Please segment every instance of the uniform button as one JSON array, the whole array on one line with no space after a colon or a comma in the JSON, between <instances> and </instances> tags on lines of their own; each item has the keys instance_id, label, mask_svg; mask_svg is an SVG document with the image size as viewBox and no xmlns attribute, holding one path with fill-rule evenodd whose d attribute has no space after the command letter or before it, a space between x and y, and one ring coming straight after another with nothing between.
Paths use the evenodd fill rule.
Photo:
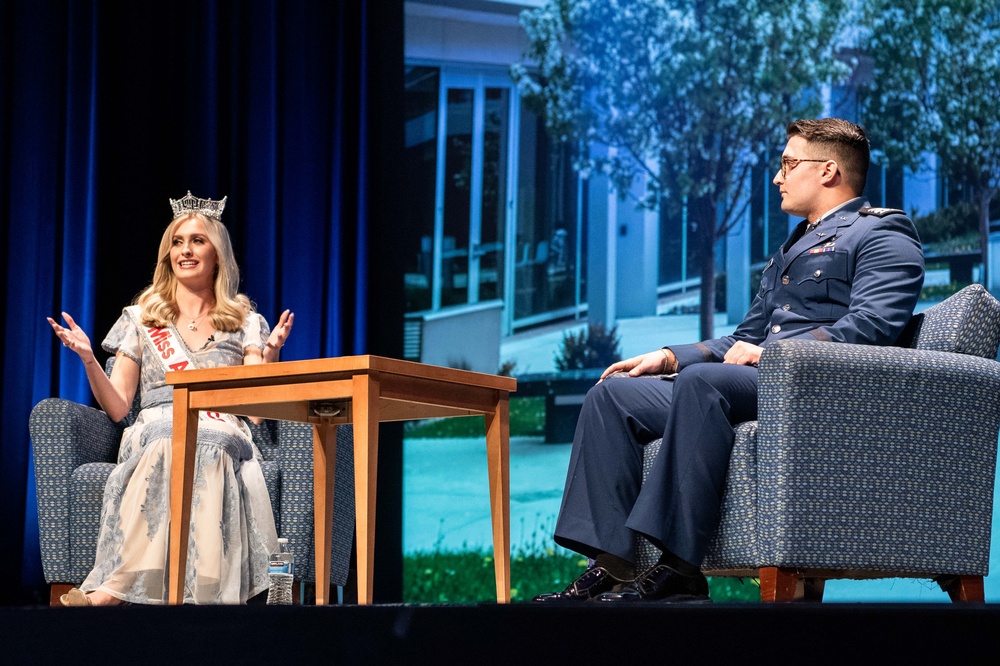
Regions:
<instances>
[{"instance_id":1,"label":"uniform button","mask_svg":"<svg viewBox=\"0 0 1000 666\"><path fill-rule=\"evenodd\" d=\"M791 308L790 304L786 304L782 306L782 310L787 311L789 311Z\"/></svg>"},{"instance_id":2,"label":"uniform button","mask_svg":"<svg viewBox=\"0 0 1000 666\"><path fill-rule=\"evenodd\" d=\"M771 332L775 334L779 333L781 329L780 325L774 325L770 328Z\"/></svg>"},{"instance_id":3,"label":"uniform button","mask_svg":"<svg viewBox=\"0 0 1000 666\"><path fill-rule=\"evenodd\" d=\"M813 275L818 278L819 277L822 275L822 271L818 269L816 270L815 270Z\"/></svg>"},{"instance_id":4,"label":"uniform button","mask_svg":"<svg viewBox=\"0 0 1000 666\"><path fill-rule=\"evenodd\" d=\"M788 285L790 281L790 279L788 275L783 275L781 280L783 285Z\"/></svg>"}]
</instances>

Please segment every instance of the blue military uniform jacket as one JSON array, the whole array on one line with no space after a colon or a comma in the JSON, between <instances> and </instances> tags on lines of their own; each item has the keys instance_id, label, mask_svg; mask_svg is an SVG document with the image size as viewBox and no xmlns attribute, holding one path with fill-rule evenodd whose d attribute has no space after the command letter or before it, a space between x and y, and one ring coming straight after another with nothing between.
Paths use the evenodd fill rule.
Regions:
<instances>
[{"instance_id":1,"label":"blue military uniform jacket","mask_svg":"<svg viewBox=\"0 0 1000 666\"><path fill-rule=\"evenodd\" d=\"M816 227L808 231L789 248L780 247L763 269L760 288L745 318L732 335L689 345L670 346L681 367L698 362L721 361L729 348L739 340L762 346L779 339L798 338L864 344L889 345L895 342L911 317L923 284L924 264L922 248L912 222L901 210L870 208L862 198L855 198L825 216Z\"/></svg>"}]
</instances>

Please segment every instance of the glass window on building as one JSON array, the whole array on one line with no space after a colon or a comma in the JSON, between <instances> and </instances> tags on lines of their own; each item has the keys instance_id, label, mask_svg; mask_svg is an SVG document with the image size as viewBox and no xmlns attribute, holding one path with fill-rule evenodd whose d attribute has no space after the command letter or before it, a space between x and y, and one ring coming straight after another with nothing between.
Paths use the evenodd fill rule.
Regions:
<instances>
[{"instance_id":1,"label":"glass window on building","mask_svg":"<svg viewBox=\"0 0 1000 666\"><path fill-rule=\"evenodd\" d=\"M503 290L505 261L504 243L507 221L507 200L510 193L508 171L511 127L510 112L512 90L508 87L494 87L486 86L484 90L482 185L479 238L471 250L479 257L478 278L478 300L499 299L503 297Z\"/></svg>"},{"instance_id":2,"label":"glass window on building","mask_svg":"<svg viewBox=\"0 0 1000 666\"><path fill-rule=\"evenodd\" d=\"M688 272L685 262L686 252L686 240L684 230L684 208L682 203L672 201L670 197L664 197L659 211L660 233L659 261L658 270L658 284L664 286L681 282L687 278Z\"/></svg>"},{"instance_id":3,"label":"glass window on building","mask_svg":"<svg viewBox=\"0 0 1000 666\"><path fill-rule=\"evenodd\" d=\"M400 240L412 249L406 264L407 312L434 310L503 298L506 269L505 242L513 193L510 173L511 149L512 83L507 79L465 72L449 72L430 66L407 67L405 104L407 120L406 141L406 219Z\"/></svg>"},{"instance_id":4,"label":"glass window on building","mask_svg":"<svg viewBox=\"0 0 1000 666\"><path fill-rule=\"evenodd\" d=\"M904 178L904 170L900 167L885 166L874 162L869 169L868 176L863 196L874 206L901 207L903 200Z\"/></svg>"},{"instance_id":5,"label":"glass window on building","mask_svg":"<svg viewBox=\"0 0 1000 666\"><path fill-rule=\"evenodd\" d=\"M441 275L440 306L454 305L467 302L468 282L469 223L471 211L474 91L470 88L448 88L446 92L443 193L443 244L441 250Z\"/></svg>"},{"instance_id":6,"label":"glass window on building","mask_svg":"<svg viewBox=\"0 0 1000 666\"><path fill-rule=\"evenodd\" d=\"M404 156L406 177L403 182L404 216L403 223L395 227L400 237L395 240L406 248L405 281L406 312L412 312L429 309L432 303L433 273L432 245L434 232L435 202L435 178L437 158L437 142L439 70L431 67L407 67L405 74L405 152Z\"/></svg>"},{"instance_id":7,"label":"glass window on building","mask_svg":"<svg viewBox=\"0 0 1000 666\"><path fill-rule=\"evenodd\" d=\"M523 106L521 112L518 174L517 225L515 240L514 314L515 326L576 313L586 298L586 270L580 256L586 240L578 178L573 166L575 155L573 145L551 141L545 131L543 120Z\"/></svg>"},{"instance_id":8,"label":"glass window on building","mask_svg":"<svg viewBox=\"0 0 1000 666\"><path fill-rule=\"evenodd\" d=\"M574 167L574 147L549 140L542 119L521 105L509 76L448 70L430 66L409 66L406 71L406 178L404 195L408 203L399 239L409 249L405 269L407 313L499 300L504 304L504 333L582 312L586 296L586 270L580 258L586 238L580 185Z\"/></svg>"}]
</instances>

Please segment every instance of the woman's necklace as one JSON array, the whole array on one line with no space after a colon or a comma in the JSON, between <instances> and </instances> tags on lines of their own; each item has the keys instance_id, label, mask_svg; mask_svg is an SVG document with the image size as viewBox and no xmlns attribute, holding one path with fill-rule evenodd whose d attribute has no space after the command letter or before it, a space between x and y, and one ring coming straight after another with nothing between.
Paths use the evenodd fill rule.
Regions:
<instances>
[{"instance_id":1,"label":"woman's necklace","mask_svg":"<svg viewBox=\"0 0 1000 666\"><path fill-rule=\"evenodd\" d=\"M190 319L190 323L187 326L188 329L192 331L197 331L197 323L208 314L208 310L200 315L196 318Z\"/></svg>"}]
</instances>

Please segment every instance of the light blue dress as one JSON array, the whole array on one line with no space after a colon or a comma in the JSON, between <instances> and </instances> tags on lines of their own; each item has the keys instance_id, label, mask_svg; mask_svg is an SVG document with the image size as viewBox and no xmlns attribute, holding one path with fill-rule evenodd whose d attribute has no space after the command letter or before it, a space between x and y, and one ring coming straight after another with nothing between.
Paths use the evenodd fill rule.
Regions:
<instances>
[{"instance_id":1,"label":"light blue dress","mask_svg":"<svg viewBox=\"0 0 1000 666\"><path fill-rule=\"evenodd\" d=\"M117 464L105 487L95 566L80 588L85 592L101 590L130 603L166 604L168 576L170 472L172 448L172 387L165 385L166 370L152 341L144 334L137 305L126 308L101 345L110 354L121 352L139 364L141 409L134 423L124 430ZM244 422L237 419L210 419L202 415L199 421L184 597L185 603L212 604L239 604L268 588L268 555L277 548L277 535L265 482L258 462L260 455ZM240 331L218 332L200 350L189 349L174 326L169 328L195 368L242 365L246 348L254 347L262 350L270 329L261 315L251 312Z\"/></svg>"}]
</instances>

